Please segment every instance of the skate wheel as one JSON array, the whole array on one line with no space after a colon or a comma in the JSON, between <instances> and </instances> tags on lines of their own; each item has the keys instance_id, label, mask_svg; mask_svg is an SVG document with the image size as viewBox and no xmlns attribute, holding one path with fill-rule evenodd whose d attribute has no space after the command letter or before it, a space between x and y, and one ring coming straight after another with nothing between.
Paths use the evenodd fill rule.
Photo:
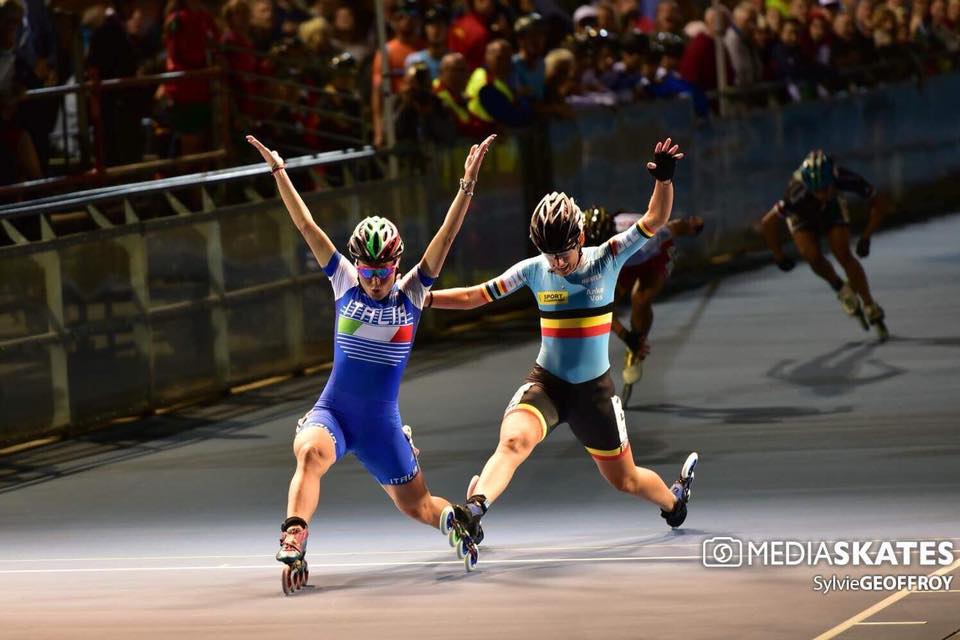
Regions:
<instances>
[{"instance_id":1,"label":"skate wheel","mask_svg":"<svg viewBox=\"0 0 960 640\"><path fill-rule=\"evenodd\" d=\"M454 520L454 512L452 506L447 506L442 511L440 517L440 522L439 527L442 534L447 535L451 533ZM452 541L450 546L453 546Z\"/></svg>"},{"instance_id":2,"label":"skate wheel","mask_svg":"<svg viewBox=\"0 0 960 640\"><path fill-rule=\"evenodd\" d=\"M469 553L469 548L468 543L465 539L461 539L456 547L456 550L458 559L464 559Z\"/></svg>"},{"instance_id":3,"label":"skate wheel","mask_svg":"<svg viewBox=\"0 0 960 640\"><path fill-rule=\"evenodd\" d=\"M285 565L282 572L282 588L284 595L288 596L293 594L295 590L294 587L291 568L289 565Z\"/></svg>"},{"instance_id":4,"label":"skate wheel","mask_svg":"<svg viewBox=\"0 0 960 640\"><path fill-rule=\"evenodd\" d=\"M887 328L883 322L879 321L876 325L879 338L881 342L883 342L889 339L889 332Z\"/></svg>"},{"instance_id":5,"label":"skate wheel","mask_svg":"<svg viewBox=\"0 0 960 640\"><path fill-rule=\"evenodd\" d=\"M478 563L479 557L479 550L474 546L463 558L466 571L469 572L473 572L476 568Z\"/></svg>"},{"instance_id":6,"label":"skate wheel","mask_svg":"<svg viewBox=\"0 0 960 640\"><path fill-rule=\"evenodd\" d=\"M455 529L451 529L448 535L448 541L451 547L457 547L460 541L460 538Z\"/></svg>"},{"instance_id":7,"label":"skate wheel","mask_svg":"<svg viewBox=\"0 0 960 640\"><path fill-rule=\"evenodd\" d=\"M301 590L305 584L305 572L302 567L295 572L294 586L297 591Z\"/></svg>"}]
</instances>

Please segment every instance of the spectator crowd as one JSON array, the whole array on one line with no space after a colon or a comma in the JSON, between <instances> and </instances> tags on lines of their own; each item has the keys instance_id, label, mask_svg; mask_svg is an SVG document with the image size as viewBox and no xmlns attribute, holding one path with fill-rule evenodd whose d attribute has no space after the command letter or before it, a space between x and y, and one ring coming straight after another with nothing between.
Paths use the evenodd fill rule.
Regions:
<instances>
[{"instance_id":1,"label":"spectator crowd","mask_svg":"<svg viewBox=\"0 0 960 640\"><path fill-rule=\"evenodd\" d=\"M608 105L677 98L703 118L720 109L719 86L731 87L722 101L726 109L754 108L845 93L883 81L956 68L960 49L960 0L746 0L705 4L704 0L600 0L589 4L559 0L383 0L387 32L386 61L377 48L374 0L168 0L117 0L91 7L43 0L0 0L0 184L36 178L49 173L52 132L69 130L76 117L67 102L22 101L25 90L84 80L134 77L169 71L194 71L216 66L226 71L228 122L235 132L252 131L292 151L320 151L367 143L447 142L461 135L475 139L504 127L519 127L547 117L569 117L576 105ZM151 156L187 155L209 149L220 92L208 76L103 92L90 117L101 126L105 164L129 164Z\"/></svg>"}]
</instances>

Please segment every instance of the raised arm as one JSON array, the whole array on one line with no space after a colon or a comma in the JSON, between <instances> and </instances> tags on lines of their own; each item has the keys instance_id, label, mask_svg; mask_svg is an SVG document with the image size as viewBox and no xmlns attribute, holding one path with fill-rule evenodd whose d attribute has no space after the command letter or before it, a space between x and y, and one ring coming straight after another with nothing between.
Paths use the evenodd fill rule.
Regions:
<instances>
[{"instance_id":1,"label":"raised arm","mask_svg":"<svg viewBox=\"0 0 960 640\"><path fill-rule=\"evenodd\" d=\"M683 158L684 154L679 152L679 146L672 143L672 139L668 138L656 144L654 162L647 162L647 169L656 179L654 190L648 205L648 210L640 220L641 230L650 236L666 223L671 214L673 201L673 188L672 181L675 171L677 161Z\"/></svg>"},{"instance_id":2,"label":"raised arm","mask_svg":"<svg viewBox=\"0 0 960 640\"><path fill-rule=\"evenodd\" d=\"M456 195L449 208L443 223L438 231L428 246L421 260L421 270L429 277L434 278L438 276L454 240L461 227L463 221L471 202L480 167L485 156L496 135L491 135L478 145L473 145L465 162L464 175Z\"/></svg>"},{"instance_id":3,"label":"raised arm","mask_svg":"<svg viewBox=\"0 0 960 640\"><path fill-rule=\"evenodd\" d=\"M265 161L270 167L275 178L281 198L291 218L309 246L321 267L326 266L336 251L336 247L322 229L317 225L310 212L292 183L285 171L283 160L275 150L269 150L258 140L253 135L247 135L246 140L258 150Z\"/></svg>"}]
</instances>

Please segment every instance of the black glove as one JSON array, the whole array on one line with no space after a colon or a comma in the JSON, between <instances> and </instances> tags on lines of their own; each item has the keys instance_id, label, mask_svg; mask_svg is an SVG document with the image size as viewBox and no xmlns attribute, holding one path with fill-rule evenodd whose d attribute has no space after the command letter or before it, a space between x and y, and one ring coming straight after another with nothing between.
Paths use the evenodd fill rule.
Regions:
<instances>
[{"instance_id":1,"label":"black glove","mask_svg":"<svg viewBox=\"0 0 960 640\"><path fill-rule=\"evenodd\" d=\"M667 182L672 181L676 168L677 160L674 156L666 151L662 151L654 154L654 162L656 167L651 170L648 166L648 170L655 179L661 182Z\"/></svg>"},{"instance_id":2,"label":"black glove","mask_svg":"<svg viewBox=\"0 0 960 640\"><path fill-rule=\"evenodd\" d=\"M870 249L871 241L869 237L865 236L861 236L857 244L856 248L856 252L859 257L864 258L868 257L870 253Z\"/></svg>"},{"instance_id":3,"label":"black glove","mask_svg":"<svg viewBox=\"0 0 960 640\"><path fill-rule=\"evenodd\" d=\"M779 269L785 272L788 272L795 268L796 263L791 257L785 257L780 260L776 262Z\"/></svg>"}]
</instances>

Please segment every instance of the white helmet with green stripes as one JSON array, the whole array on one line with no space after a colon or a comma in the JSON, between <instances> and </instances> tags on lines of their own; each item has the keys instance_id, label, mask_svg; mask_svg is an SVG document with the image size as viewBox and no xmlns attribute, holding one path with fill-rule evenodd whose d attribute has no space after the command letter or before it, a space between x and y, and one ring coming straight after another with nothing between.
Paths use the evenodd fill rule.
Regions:
<instances>
[{"instance_id":1,"label":"white helmet with green stripes","mask_svg":"<svg viewBox=\"0 0 960 640\"><path fill-rule=\"evenodd\" d=\"M369 264L379 264L392 262L399 258L404 249L403 242L395 225L387 219L377 216L372 216L364 219L357 225L348 243L348 251L353 258Z\"/></svg>"}]
</instances>

